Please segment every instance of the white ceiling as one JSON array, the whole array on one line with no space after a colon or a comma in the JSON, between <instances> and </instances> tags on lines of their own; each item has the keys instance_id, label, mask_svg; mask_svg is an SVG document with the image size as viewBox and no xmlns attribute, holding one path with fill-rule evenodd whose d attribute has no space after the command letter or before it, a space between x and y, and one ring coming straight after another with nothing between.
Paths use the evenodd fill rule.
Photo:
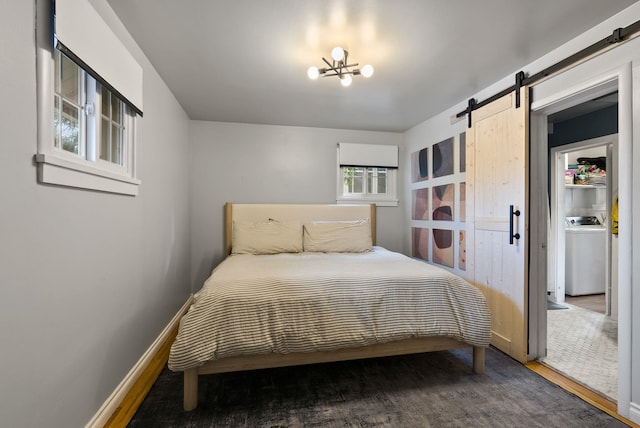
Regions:
<instances>
[{"instance_id":1,"label":"white ceiling","mask_svg":"<svg viewBox=\"0 0 640 428\"><path fill-rule=\"evenodd\" d=\"M403 131L452 106L536 59L632 4L634 0L378 0L107 0L174 94L191 119L200 120L387 131ZM330 50L338 45L348 50L350 62L371 63L376 70L372 78L355 77L351 87L343 88L335 76L310 81L305 72L310 65L323 66L322 57L330 58Z\"/></svg>"}]
</instances>

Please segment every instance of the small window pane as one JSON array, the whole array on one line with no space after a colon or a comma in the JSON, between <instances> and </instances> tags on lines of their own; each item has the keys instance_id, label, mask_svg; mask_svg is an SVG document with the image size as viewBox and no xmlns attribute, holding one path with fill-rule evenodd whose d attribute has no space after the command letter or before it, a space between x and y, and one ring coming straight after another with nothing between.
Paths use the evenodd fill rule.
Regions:
<instances>
[{"instance_id":1,"label":"small window pane","mask_svg":"<svg viewBox=\"0 0 640 428\"><path fill-rule=\"evenodd\" d=\"M60 131L62 142L62 147L64 150L78 154L79 152L79 112L77 107L63 100L62 117Z\"/></svg>"},{"instance_id":2,"label":"small window pane","mask_svg":"<svg viewBox=\"0 0 640 428\"><path fill-rule=\"evenodd\" d=\"M101 159L109 161L110 149L110 120L103 118L101 122L101 144L100 157Z\"/></svg>"},{"instance_id":3,"label":"small window pane","mask_svg":"<svg viewBox=\"0 0 640 428\"><path fill-rule=\"evenodd\" d=\"M60 99L58 95L54 95L54 147L60 148L60 132L61 128L60 111Z\"/></svg>"},{"instance_id":4,"label":"small window pane","mask_svg":"<svg viewBox=\"0 0 640 428\"><path fill-rule=\"evenodd\" d=\"M115 123L122 124L122 103L117 97L113 96L111 96L112 108L112 119Z\"/></svg>"},{"instance_id":5,"label":"small window pane","mask_svg":"<svg viewBox=\"0 0 640 428\"><path fill-rule=\"evenodd\" d=\"M367 182L370 195L371 194L387 194L387 168L368 168L367 175Z\"/></svg>"},{"instance_id":6,"label":"small window pane","mask_svg":"<svg viewBox=\"0 0 640 428\"><path fill-rule=\"evenodd\" d=\"M361 167L344 167L344 194L362 194L364 191L364 176L365 170Z\"/></svg>"},{"instance_id":7,"label":"small window pane","mask_svg":"<svg viewBox=\"0 0 640 428\"><path fill-rule=\"evenodd\" d=\"M62 59L61 76L61 95L65 98L78 104L79 88L79 69L77 65L64 55L61 55Z\"/></svg>"},{"instance_id":8,"label":"small window pane","mask_svg":"<svg viewBox=\"0 0 640 428\"><path fill-rule=\"evenodd\" d=\"M111 113L110 110L110 91L103 86L101 84L101 107L102 115L109 117Z\"/></svg>"},{"instance_id":9,"label":"small window pane","mask_svg":"<svg viewBox=\"0 0 640 428\"><path fill-rule=\"evenodd\" d=\"M60 69L59 71L60 65L60 57L61 53L56 49L54 54L55 56L54 77L54 92L58 94L60 93Z\"/></svg>"},{"instance_id":10,"label":"small window pane","mask_svg":"<svg viewBox=\"0 0 640 428\"><path fill-rule=\"evenodd\" d=\"M111 156L111 162L118 164L122 164L121 156L122 150L122 128L118 127L117 125L113 125L112 128Z\"/></svg>"}]
</instances>

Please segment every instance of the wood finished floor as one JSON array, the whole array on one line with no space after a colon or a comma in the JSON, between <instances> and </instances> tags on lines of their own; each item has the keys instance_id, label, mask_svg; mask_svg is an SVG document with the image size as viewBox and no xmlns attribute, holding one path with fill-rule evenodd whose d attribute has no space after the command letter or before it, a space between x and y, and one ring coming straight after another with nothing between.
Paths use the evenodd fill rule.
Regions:
<instances>
[{"instance_id":1,"label":"wood finished floor","mask_svg":"<svg viewBox=\"0 0 640 428\"><path fill-rule=\"evenodd\" d=\"M640 428L640 426L618 414L617 411L617 404L608 398L598 393L567 377L545 364L537 361L533 361L525 364L526 367L569 392L574 394L587 402L628 425L634 428Z\"/></svg>"},{"instance_id":2,"label":"wood finished floor","mask_svg":"<svg viewBox=\"0 0 640 428\"><path fill-rule=\"evenodd\" d=\"M598 313L605 314L606 304L605 294L597 294L593 295L577 296L574 297L566 295L565 298L565 302L575 306L581 307Z\"/></svg>"}]
</instances>

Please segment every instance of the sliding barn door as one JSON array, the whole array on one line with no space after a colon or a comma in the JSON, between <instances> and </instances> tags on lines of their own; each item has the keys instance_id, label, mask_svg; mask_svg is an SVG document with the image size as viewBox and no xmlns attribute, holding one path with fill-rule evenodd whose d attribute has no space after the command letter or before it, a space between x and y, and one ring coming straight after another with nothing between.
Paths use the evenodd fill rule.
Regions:
<instances>
[{"instance_id":1,"label":"sliding barn door","mask_svg":"<svg viewBox=\"0 0 640 428\"><path fill-rule=\"evenodd\" d=\"M528 284L527 260L528 256L528 167L529 105L528 88L524 87L520 89L520 105L516 108L516 96L513 92L472 112L472 127L467 130L466 141L467 164L466 168L467 228L467 271L471 282L482 290L488 301L492 316L492 345L521 362L525 362L527 358Z\"/></svg>"}]
</instances>

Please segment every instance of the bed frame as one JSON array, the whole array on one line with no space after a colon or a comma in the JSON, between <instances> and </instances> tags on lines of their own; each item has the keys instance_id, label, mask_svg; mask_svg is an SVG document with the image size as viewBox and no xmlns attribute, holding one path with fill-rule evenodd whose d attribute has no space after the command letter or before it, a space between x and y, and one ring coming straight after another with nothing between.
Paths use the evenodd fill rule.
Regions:
<instances>
[{"instance_id":1,"label":"bed frame","mask_svg":"<svg viewBox=\"0 0 640 428\"><path fill-rule=\"evenodd\" d=\"M309 353L273 354L249 356L227 357L206 363L202 366L184 371L184 410L190 411L196 408L198 403L198 376L201 375L250 370L369 358L446 350L472 347L468 344L448 337L426 337L409 339L393 342L340 350ZM376 205L315 205L253 204L236 204L226 203L225 208L225 254L231 253L232 221L265 221L270 218L282 221L298 221L302 223L317 220L348 220L369 218L372 229L372 240L375 245L376 217ZM484 372L484 364L485 348L473 346L473 371L479 374Z\"/></svg>"}]
</instances>

